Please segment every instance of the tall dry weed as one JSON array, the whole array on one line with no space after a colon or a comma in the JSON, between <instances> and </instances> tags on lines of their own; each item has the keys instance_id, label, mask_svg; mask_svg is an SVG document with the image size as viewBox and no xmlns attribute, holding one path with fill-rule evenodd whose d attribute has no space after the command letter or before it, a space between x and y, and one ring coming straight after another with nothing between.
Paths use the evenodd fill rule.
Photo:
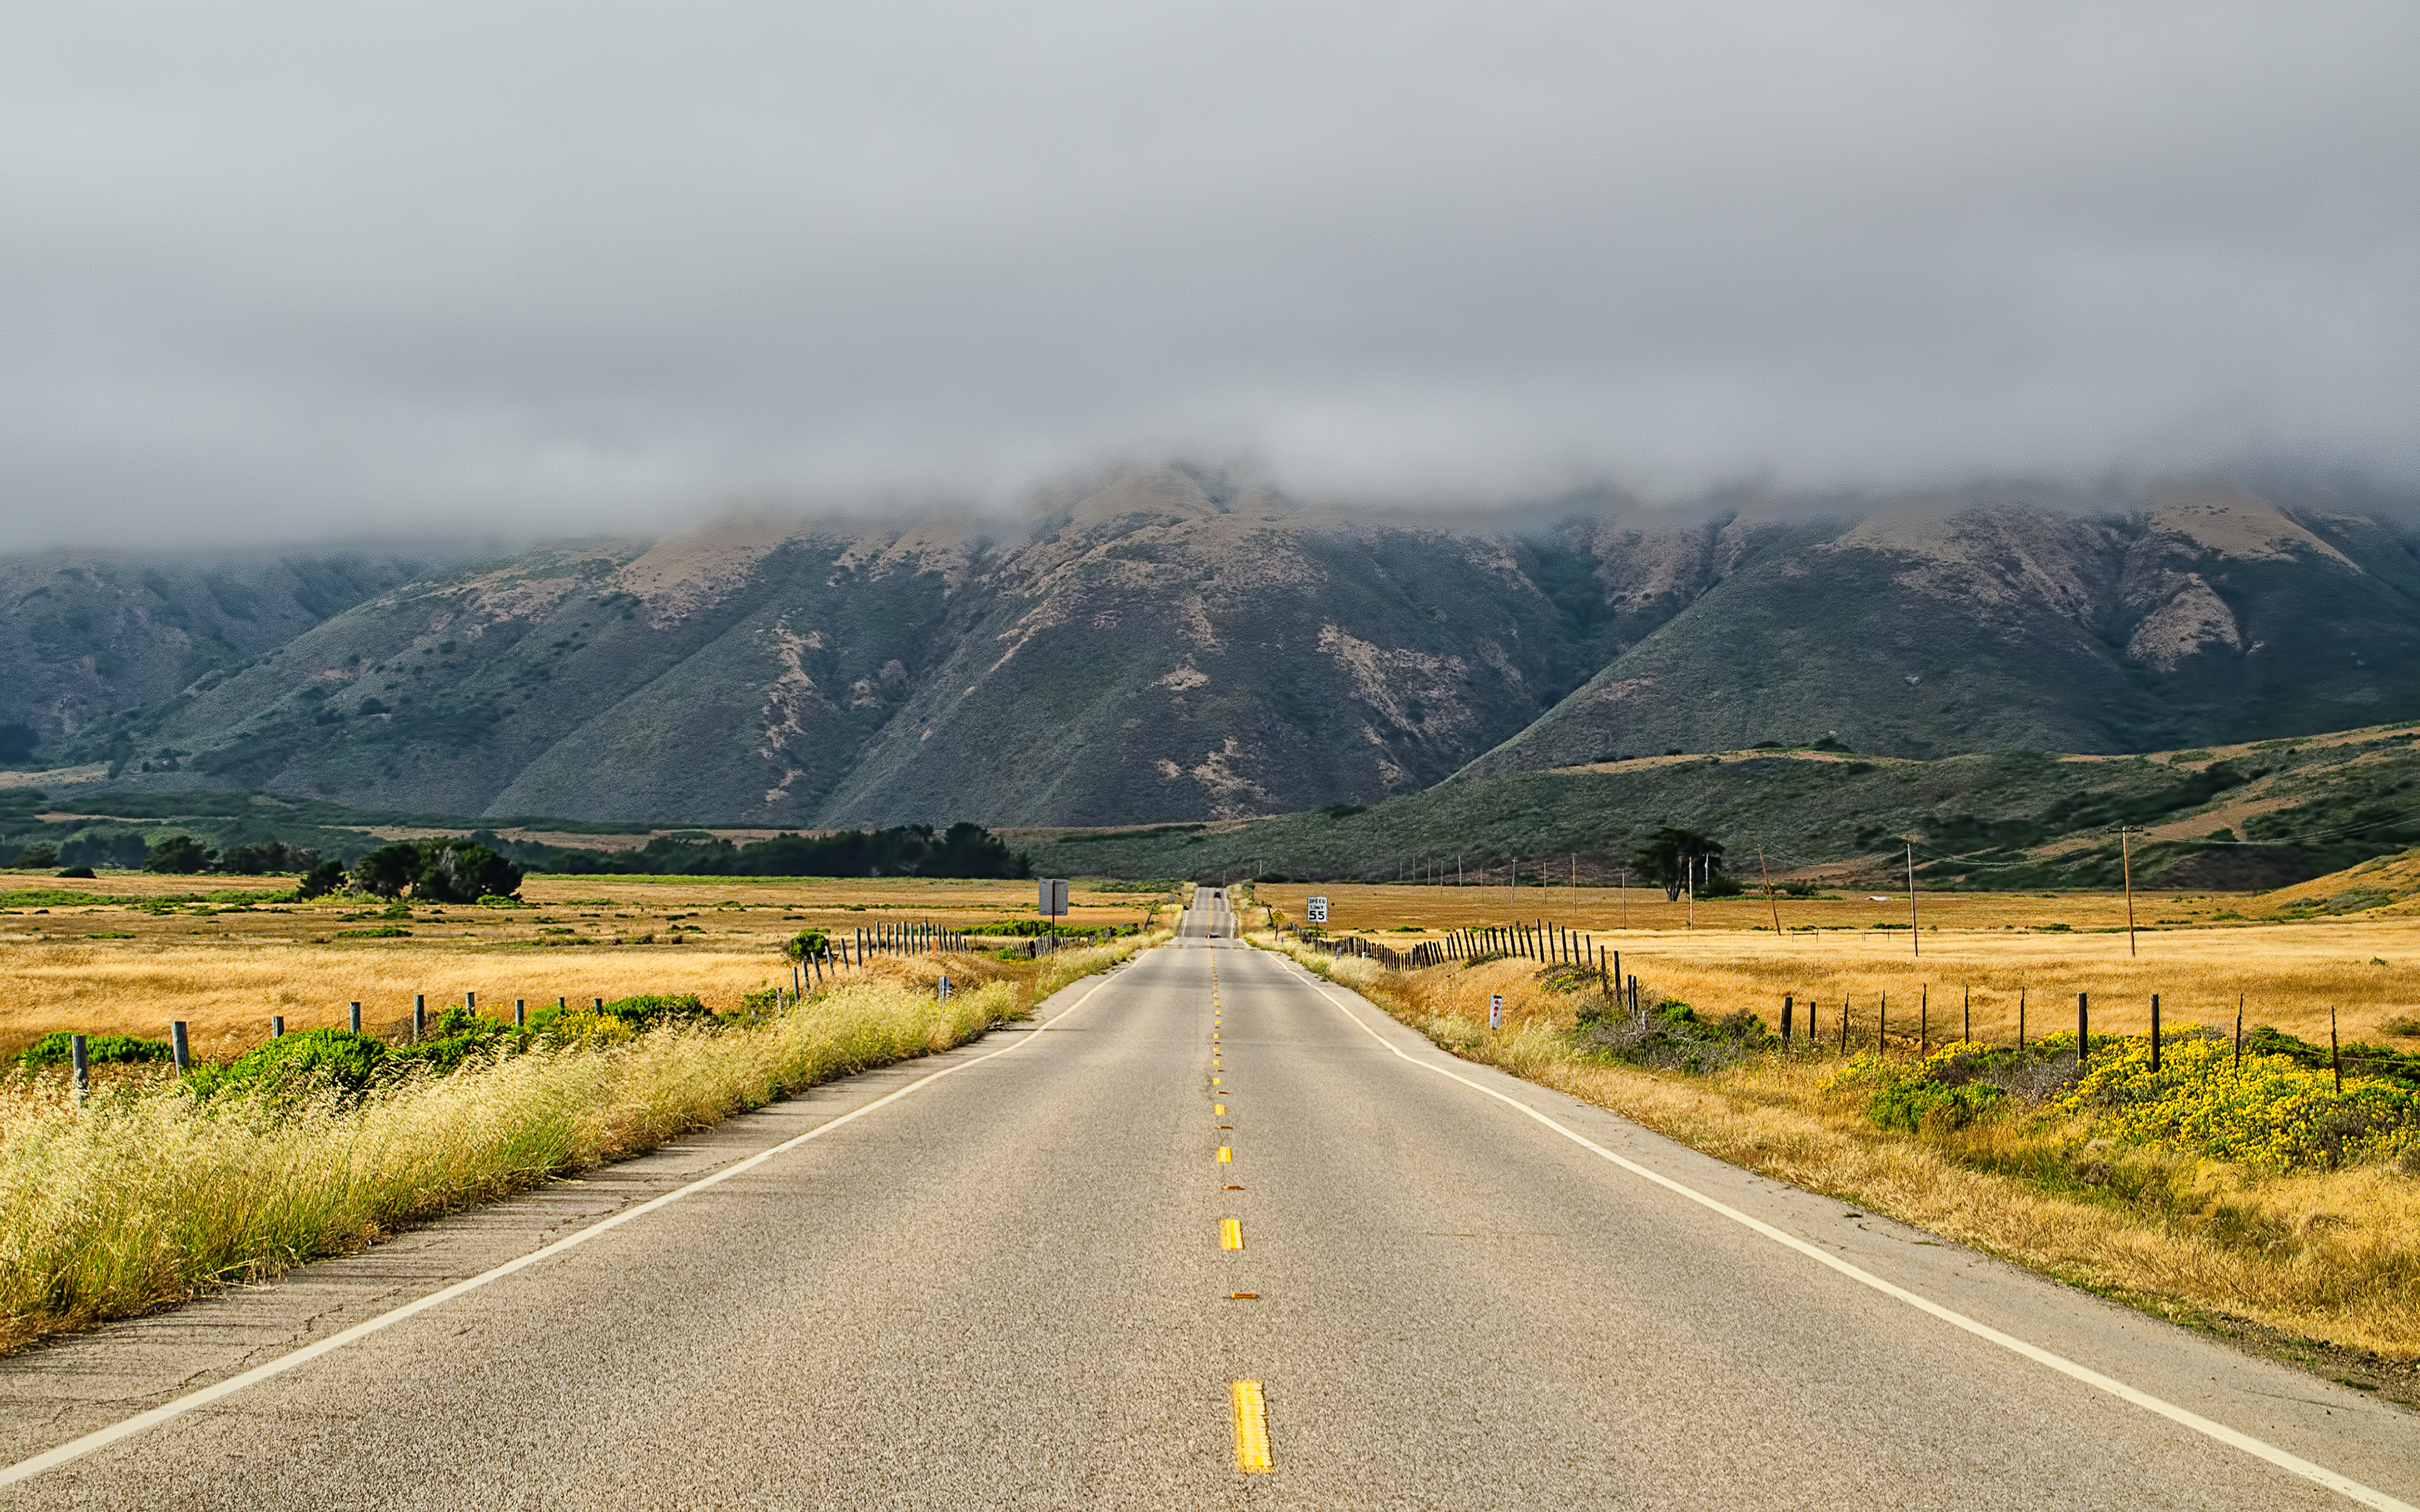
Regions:
<instances>
[{"instance_id":1,"label":"tall dry weed","mask_svg":"<svg viewBox=\"0 0 2420 1512\"><path fill-rule=\"evenodd\" d=\"M78 1107L61 1077L18 1074L0 1081L0 1349L174 1302L216 1283L257 1279L315 1257L344 1252L396 1227L628 1155L823 1080L956 1045L1005 1019L1024 1016L1039 995L1123 960L1153 940L1133 938L1058 958L1040 974L975 957L894 957L794 1008L746 1028L659 1027L623 1044L566 1044L489 1057L446 1076L421 1075L358 1100L186 1096L168 1074L146 1074L103 1087ZM933 986L947 972L957 990L941 1001Z\"/></svg>"},{"instance_id":2,"label":"tall dry weed","mask_svg":"<svg viewBox=\"0 0 2420 1512\"><path fill-rule=\"evenodd\" d=\"M1926 1136L1878 1130L1865 1115L1862 1098L1825 1088L1841 1062L1828 1056L1758 1056L1702 1076L1643 1070L1593 1057L1572 1031L1573 996L1549 990L1523 961L1388 974L1363 958L1332 959L1262 937L1311 967L1352 987L1445 1049L1605 1107L1706 1152L1805 1189L1824 1193L2172 1317L2248 1320L2304 1339L2420 1361L2420 1179L2383 1162L2346 1170L2288 1172L2099 1140L2083 1127L2005 1119ZM1487 998L1505 995L1504 1028L1487 1028Z\"/></svg>"}]
</instances>

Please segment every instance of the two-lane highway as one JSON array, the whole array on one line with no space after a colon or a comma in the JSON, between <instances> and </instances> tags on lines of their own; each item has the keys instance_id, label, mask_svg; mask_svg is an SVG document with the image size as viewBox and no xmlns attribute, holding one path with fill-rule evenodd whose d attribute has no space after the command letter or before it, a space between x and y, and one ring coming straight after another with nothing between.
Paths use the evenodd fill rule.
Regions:
<instances>
[{"instance_id":1,"label":"two-lane highway","mask_svg":"<svg viewBox=\"0 0 2420 1512\"><path fill-rule=\"evenodd\" d=\"M0 1506L428 1506L2166 1507L2390 1507L2420 1491L2414 1417L1687 1151L1590 1107L1447 1057L1360 1001L1233 939L1234 918L1204 888L1173 946L1147 954L1031 1030L895 1075L901 1092L716 1183L282 1371L0 1488ZM107 1337L0 1365L0 1413L24 1459L208 1382L62 1380L109 1358Z\"/></svg>"}]
</instances>

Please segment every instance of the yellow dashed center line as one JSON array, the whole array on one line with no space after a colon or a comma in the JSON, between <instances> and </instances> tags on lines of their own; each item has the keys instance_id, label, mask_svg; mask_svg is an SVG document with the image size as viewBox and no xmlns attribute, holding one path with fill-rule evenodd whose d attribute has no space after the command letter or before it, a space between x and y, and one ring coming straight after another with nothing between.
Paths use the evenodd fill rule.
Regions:
<instances>
[{"instance_id":1,"label":"yellow dashed center line","mask_svg":"<svg viewBox=\"0 0 2420 1512\"><path fill-rule=\"evenodd\" d=\"M1265 1396L1260 1381L1233 1381L1231 1390L1234 1435L1234 1448L1237 1470L1246 1473L1270 1473L1273 1468L1267 1427Z\"/></svg>"},{"instance_id":2,"label":"yellow dashed center line","mask_svg":"<svg viewBox=\"0 0 2420 1512\"><path fill-rule=\"evenodd\" d=\"M1259 1381L1235 1381L1231 1383L1235 1460L1238 1471L1245 1473L1265 1473L1273 1472L1264 1391ZM1213 1072L1223 1070L1222 1020L1214 962L1212 995L1213 1017L1212 1047ZM1245 1249L1239 1218L1222 1218L1219 1223L1220 1249L1237 1253ZM1217 1163L1233 1165L1233 1147L1222 1145L1217 1148ZM1213 1102L1213 1116L1223 1119L1228 1113L1225 1102ZM1230 1300L1258 1300L1257 1292L1234 1291ZM1222 1076L1212 1075L1211 1086L1222 1086ZM1239 1191L1243 1188L1230 1182L1225 1190Z\"/></svg>"}]
</instances>

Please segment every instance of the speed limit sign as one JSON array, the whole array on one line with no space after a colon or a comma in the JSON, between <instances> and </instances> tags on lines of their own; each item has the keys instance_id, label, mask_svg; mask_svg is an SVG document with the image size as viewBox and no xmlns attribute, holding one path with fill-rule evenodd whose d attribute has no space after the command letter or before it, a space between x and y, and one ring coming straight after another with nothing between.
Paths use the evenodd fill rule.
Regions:
<instances>
[{"instance_id":1,"label":"speed limit sign","mask_svg":"<svg viewBox=\"0 0 2420 1512\"><path fill-rule=\"evenodd\" d=\"M1323 925L1328 922L1329 911L1329 899L1326 896L1311 896L1306 901L1306 918L1309 923Z\"/></svg>"}]
</instances>

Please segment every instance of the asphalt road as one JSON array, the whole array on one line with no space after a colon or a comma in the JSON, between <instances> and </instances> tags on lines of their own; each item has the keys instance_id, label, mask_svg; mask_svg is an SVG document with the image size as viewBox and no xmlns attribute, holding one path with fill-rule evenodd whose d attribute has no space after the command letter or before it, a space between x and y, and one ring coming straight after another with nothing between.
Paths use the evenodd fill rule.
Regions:
<instances>
[{"instance_id":1,"label":"asphalt road","mask_svg":"<svg viewBox=\"0 0 2420 1512\"><path fill-rule=\"evenodd\" d=\"M212 1304L0 1365L0 1418L17 1462L365 1319L618 1211L619 1225L222 1396L1 1488L0 1507L1932 1507L2320 1508L2420 1500L2420 1418L1693 1153L1593 1108L1445 1057L1357 1000L1246 947L1206 895L1174 944L1056 1000L1044 1026L780 1105L629 1171L630 1196L564 1216L566 1185L403 1245L409 1261L341 1261L223 1304L287 1319L233 1346L211 1335ZM2335 1490L2176 1419L2182 1412L2359 1484ZM805 1134L719 1183L650 1210L631 1204ZM342 1287L382 1263L375 1303Z\"/></svg>"}]
</instances>

